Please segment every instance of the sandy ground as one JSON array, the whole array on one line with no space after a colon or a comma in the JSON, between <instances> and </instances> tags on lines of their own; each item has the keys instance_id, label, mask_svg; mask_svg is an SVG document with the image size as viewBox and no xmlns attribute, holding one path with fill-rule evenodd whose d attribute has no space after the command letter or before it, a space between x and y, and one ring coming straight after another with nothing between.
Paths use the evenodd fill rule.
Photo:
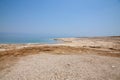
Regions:
<instances>
[{"instance_id":1,"label":"sandy ground","mask_svg":"<svg viewBox=\"0 0 120 80\"><path fill-rule=\"evenodd\" d=\"M18 44L1 44L0 47L0 80L120 80L120 37L102 37L100 38L63 38L57 39L64 41L64 43L56 44L46 44L42 45L38 44Z\"/></svg>"},{"instance_id":2,"label":"sandy ground","mask_svg":"<svg viewBox=\"0 0 120 80\"><path fill-rule=\"evenodd\" d=\"M120 78L120 58L107 57L92 55L60 55L42 54L38 54L34 55L30 55L25 57L21 57L19 60L14 66L4 70L0 73L1 76L0 77L1 80L119 80ZM7 70L7 74L6 72Z\"/></svg>"}]
</instances>

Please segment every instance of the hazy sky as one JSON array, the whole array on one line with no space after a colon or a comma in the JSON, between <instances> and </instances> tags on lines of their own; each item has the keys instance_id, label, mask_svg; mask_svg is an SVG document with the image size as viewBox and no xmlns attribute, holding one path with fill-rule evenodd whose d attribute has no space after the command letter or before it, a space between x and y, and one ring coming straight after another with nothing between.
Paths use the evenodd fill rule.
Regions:
<instances>
[{"instance_id":1,"label":"hazy sky","mask_svg":"<svg viewBox=\"0 0 120 80\"><path fill-rule=\"evenodd\" d=\"M120 35L120 0L0 0L0 33L9 34L26 34L45 35L60 35L60 36L64 35L75 36L97 36L116 35Z\"/></svg>"}]
</instances>

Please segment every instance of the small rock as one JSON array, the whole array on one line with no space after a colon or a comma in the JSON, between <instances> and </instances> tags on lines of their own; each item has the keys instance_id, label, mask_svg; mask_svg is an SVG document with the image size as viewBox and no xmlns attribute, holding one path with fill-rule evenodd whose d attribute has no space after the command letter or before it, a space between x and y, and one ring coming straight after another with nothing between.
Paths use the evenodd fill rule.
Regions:
<instances>
[{"instance_id":1,"label":"small rock","mask_svg":"<svg viewBox=\"0 0 120 80\"><path fill-rule=\"evenodd\" d=\"M113 68L115 68L114 64L112 67Z\"/></svg>"},{"instance_id":2,"label":"small rock","mask_svg":"<svg viewBox=\"0 0 120 80\"><path fill-rule=\"evenodd\" d=\"M67 64L67 66L70 66L70 64Z\"/></svg>"}]
</instances>

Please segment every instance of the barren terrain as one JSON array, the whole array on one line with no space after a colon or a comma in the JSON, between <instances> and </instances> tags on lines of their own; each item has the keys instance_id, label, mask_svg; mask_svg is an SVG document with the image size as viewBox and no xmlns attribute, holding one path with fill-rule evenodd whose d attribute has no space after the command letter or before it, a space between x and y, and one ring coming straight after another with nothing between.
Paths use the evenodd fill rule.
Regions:
<instances>
[{"instance_id":1,"label":"barren terrain","mask_svg":"<svg viewBox=\"0 0 120 80\"><path fill-rule=\"evenodd\" d=\"M56 40L63 41L63 43L53 44L0 44L0 80L120 80L120 37L118 36L115 36L111 37L105 37L79 38L64 38L54 39Z\"/></svg>"}]
</instances>

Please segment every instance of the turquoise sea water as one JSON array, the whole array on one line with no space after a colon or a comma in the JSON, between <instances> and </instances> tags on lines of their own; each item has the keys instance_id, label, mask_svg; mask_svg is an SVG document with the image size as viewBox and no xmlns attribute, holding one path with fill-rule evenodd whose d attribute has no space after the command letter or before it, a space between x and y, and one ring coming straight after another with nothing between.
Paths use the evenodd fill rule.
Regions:
<instances>
[{"instance_id":1,"label":"turquoise sea water","mask_svg":"<svg viewBox=\"0 0 120 80\"><path fill-rule=\"evenodd\" d=\"M49 44L53 43L57 43L58 41L53 40L56 38L64 38L68 37L66 38L70 37L74 37L75 36L63 35L55 35L57 34L52 35L48 34L46 35L38 34L40 35L36 34L26 34L22 33L24 34L20 33L22 34L18 33L20 34L14 33L0 33L0 44L19 44L34 43L39 43L43 44L48 43L46 44L51 43Z\"/></svg>"},{"instance_id":2,"label":"turquoise sea water","mask_svg":"<svg viewBox=\"0 0 120 80\"><path fill-rule=\"evenodd\" d=\"M18 44L31 43L42 43L40 44L49 43L51 44L52 43L56 43L57 42L53 39L55 38L1 38L0 40L0 44Z\"/></svg>"}]
</instances>

